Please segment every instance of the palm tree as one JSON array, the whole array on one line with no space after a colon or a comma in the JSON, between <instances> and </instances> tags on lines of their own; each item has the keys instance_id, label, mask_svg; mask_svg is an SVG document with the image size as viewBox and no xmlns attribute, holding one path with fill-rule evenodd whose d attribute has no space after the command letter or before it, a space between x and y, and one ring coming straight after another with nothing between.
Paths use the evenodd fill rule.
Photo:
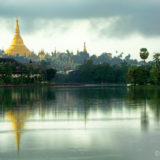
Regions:
<instances>
[{"instance_id":1,"label":"palm tree","mask_svg":"<svg viewBox=\"0 0 160 160\"><path fill-rule=\"evenodd\" d=\"M145 60L148 58L149 54L149 53L146 48L141 48L140 51L140 56L143 61L144 59L144 63L145 65Z\"/></svg>"}]
</instances>

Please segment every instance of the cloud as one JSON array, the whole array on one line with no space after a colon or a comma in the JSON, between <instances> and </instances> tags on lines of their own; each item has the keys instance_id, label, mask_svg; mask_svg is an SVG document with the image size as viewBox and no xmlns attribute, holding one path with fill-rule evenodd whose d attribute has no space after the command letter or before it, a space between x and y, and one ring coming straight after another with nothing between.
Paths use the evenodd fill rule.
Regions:
<instances>
[{"instance_id":1,"label":"cloud","mask_svg":"<svg viewBox=\"0 0 160 160\"><path fill-rule=\"evenodd\" d=\"M107 35L113 37L118 37L118 38L127 36L136 33L138 33L144 36L151 37L156 36L160 36L160 28L159 30L160 22L160 1L158 0L106 0L54 0L9 0L1 0L0 11L0 17L11 18L19 17L24 19L25 25L26 26L25 30L29 32L34 31L42 27L45 23L44 22L42 26L42 20L46 19L46 24L50 22L55 20L60 19L65 23L65 25L72 20L76 20L87 19L93 25L90 27L97 29L98 34ZM101 24L101 19L103 19L105 23ZM108 27L108 21L110 21L110 25ZM63 26L63 25L59 23L59 26ZM72 24L68 23L68 26ZM95 20L96 24L93 22ZM98 25L102 25L101 27Z\"/></svg>"}]
</instances>

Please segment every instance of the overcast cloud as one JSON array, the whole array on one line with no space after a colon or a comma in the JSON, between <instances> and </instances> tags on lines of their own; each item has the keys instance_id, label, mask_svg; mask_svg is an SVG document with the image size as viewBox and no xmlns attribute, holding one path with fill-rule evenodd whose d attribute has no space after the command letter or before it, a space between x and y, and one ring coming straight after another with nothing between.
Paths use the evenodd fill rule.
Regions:
<instances>
[{"instance_id":1,"label":"overcast cloud","mask_svg":"<svg viewBox=\"0 0 160 160\"><path fill-rule=\"evenodd\" d=\"M65 51L66 49L73 50L76 54L77 49L82 50L84 41L87 42L87 48L90 54L95 54L99 55L103 52L109 52L115 55L116 51L123 52L126 54L131 53L132 57L139 58L139 52L140 48L145 47L152 53L156 52L160 52L160 0L0 0L0 48L7 49L11 42L14 33L15 21L16 16L20 19L20 23L21 33L25 43L29 49L37 52L42 49L48 52L52 51L56 48L61 51ZM154 54L150 54L151 59Z\"/></svg>"},{"instance_id":2,"label":"overcast cloud","mask_svg":"<svg viewBox=\"0 0 160 160\"><path fill-rule=\"evenodd\" d=\"M110 26L106 32L105 25L99 32L102 34L106 33L111 36L120 37L137 32L145 36L160 36L160 1L158 0L100 0L33 0L0 0L0 17L13 18L17 17L24 18L31 21L37 19L46 19L50 20L59 19L73 20L86 19L92 20L91 24L97 25L93 23L93 19L97 19L104 18L106 21L111 18L116 18ZM32 27L38 27L38 24L32 23Z\"/></svg>"}]
</instances>

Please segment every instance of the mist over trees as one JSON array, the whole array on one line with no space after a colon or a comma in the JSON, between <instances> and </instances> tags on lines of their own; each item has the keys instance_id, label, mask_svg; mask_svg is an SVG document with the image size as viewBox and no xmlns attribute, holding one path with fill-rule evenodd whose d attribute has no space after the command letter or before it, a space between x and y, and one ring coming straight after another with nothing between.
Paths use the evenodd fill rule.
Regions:
<instances>
[{"instance_id":1,"label":"mist over trees","mask_svg":"<svg viewBox=\"0 0 160 160\"><path fill-rule=\"evenodd\" d=\"M78 50L76 54L74 54L68 50L65 51L67 52L58 52L55 50L56 51L49 53L51 54L44 52L46 51L42 50L37 54L33 52L28 57L16 55L17 56L1 55L3 58L13 58L18 61L22 63L28 63L31 61L35 63L44 65L46 66L56 68L58 72L59 71L75 70L78 66L83 64L85 61L92 60L93 64L96 65L104 64L115 65L119 65L122 63L126 63L132 65L140 65L144 62L140 61L140 62L135 59L132 59L130 54L129 54L123 58L123 53L117 54L117 56L113 56L109 53L107 53L105 52L98 56L96 55L91 55L88 53L83 51L79 52Z\"/></svg>"}]
</instances>

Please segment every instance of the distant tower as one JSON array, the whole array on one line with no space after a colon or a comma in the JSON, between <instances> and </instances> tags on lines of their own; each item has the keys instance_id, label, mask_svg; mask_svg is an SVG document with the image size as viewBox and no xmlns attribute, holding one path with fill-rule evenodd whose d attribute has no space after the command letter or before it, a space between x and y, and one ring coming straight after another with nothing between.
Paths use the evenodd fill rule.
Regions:
<instances>
[{"instance_id":1,"label":"distant tower","mask_svg":"<svg viewBox=\"0 0 160 160\"><path fill-rule=\"evenodd\" d=\"M87 54L86 43L84 41L84 47L83 52L86 52Z\"/></svg>"},{"instance_id":2,"label":"distant tower","mask_svg":"<svg viewBox=\"0 0 160 160\"><path fill-rule=\"evenodd\" d=\"M16 20L16 25L14 38L13 38L11 46L5 51L4 52L3 54L11 55L16 56L18 53L19 55L20 56L29 56L31 53L28 48L24 45L23 39L21 38L19 26L18 21L18 17Z\"/></svg>"}]
</instances>

